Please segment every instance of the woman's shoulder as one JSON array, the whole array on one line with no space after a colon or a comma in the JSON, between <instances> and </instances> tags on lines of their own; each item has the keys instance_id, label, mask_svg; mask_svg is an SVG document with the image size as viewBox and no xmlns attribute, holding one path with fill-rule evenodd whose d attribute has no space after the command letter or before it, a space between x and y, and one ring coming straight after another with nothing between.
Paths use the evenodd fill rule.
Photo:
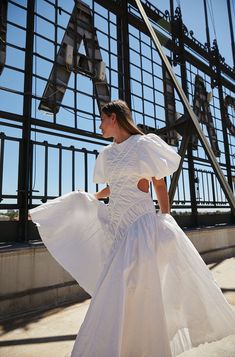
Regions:
<instances>
[{"instance_id":1,"label":"woman's shoulder","mask_svg":"<svg viewBox=\"0 0 235 357\"><path fill-rule=\"evenodd\" d=\"M112 143L109 144L104 146L99 150L99 155L104 155L111 150L112 146Z\"/></svg>"},{"instance_id":2,"label":"woman's shoulder","mask_svg":"<svg viewBox=\"0 0 235 357\"><path fill-rule=\"evenodd\" d=\"M149 133L147 134L139 135L139 138L138 138L140 142L147 142L156 141L160 139L161 140L159 136L153 133Z\"/></svg>"},{"instance_id":3,"label":"woman's shoulder","mask_svg":"<svg viewBox=\"0 0 235 357\"><path fill-rule=\"evenodd\" d=\"M163 145L163 146L167 145L159 136L153 133L148 133L150 134L139 135L137 142L140 143L140 146L152 146L156 147L157 146L159 147Z\"/></svg>"},{"instance_id":4,"label":"woman's shoulder","mask_svg":"<svg viewBox=\"0 0 235 357\"><path fill-rule=\"evenodd\" d=\"M141 147L146 145L147 144L148 146L152 144L152 145L156 146L156 144L160 146L165 144L166 145L167 145L160 137L153 133L148 133L150 134L142 134L144 135L138 134L134 134L127 140L122 143L117 145L113 142L105 146L99 151L99 155L104 156L108 155L117 149L126 148L133 145L134 143L138 144L136 148L141 148Z\"/></svg>"},{"instance_id":5,"label":"woman's shoulder","mask_svg":"<svg viewBox=\"0 0 235 357\"><path fill-rule=\"evenodd\" d=\"M150 134L141 135L138 140L139 145L137 145L138 151L140 151L143 155L146 154L156 153L156 154L164 156L168 156L172 157L172 154L175 158L179 156L172 146L168 145L161 137L153 133L148 133Z\"/></svg>"}]
</instances>

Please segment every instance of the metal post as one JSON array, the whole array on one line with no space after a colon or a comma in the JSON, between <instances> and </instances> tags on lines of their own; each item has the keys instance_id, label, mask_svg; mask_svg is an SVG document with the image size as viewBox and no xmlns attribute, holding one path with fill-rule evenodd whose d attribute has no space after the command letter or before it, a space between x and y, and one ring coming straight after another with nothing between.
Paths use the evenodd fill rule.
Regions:
<instances>
[{"instance_id":1,"label":"metal post","mask_svg":"<svg viewBox=\"0 0 235 357\"><path fill-rule=\"evenodd\" d=\"M212 187L211 185L212 190L213 204L215 208L216 205L216 198L215 189L214 176L213 172L210 173L211 177L211 183Z\"/></svg>"},{"instance_id":2,"label":"metal post","mask_svg":"<svg viewBox=\"0 0 235 357\"><path fill-rule=\"evenodd\" d=\"M117 31L119 51L118 61L119 81L119 97L127 102L127 104L131 110L131 99L130 76L130 62L129 47L128 24L128 0L121 0L121 4L120 6L122 10L122 15L119 15L117 19Z\"/></svg>"},{"instance_id":3,"label":"metal post","mask_svg":"<svg viewBox=\"0 0 235 357\"><path fill-rule=\"evenodd\" d=\"M170 9L171 23L171 25L174 18L174 0L170 0Z\"/></svg>"},{"instance_id":4,"label":"metal post","mask_svg":"<svg viewBox=\"0 0 235 357\"><path fill-rule=\"evenodd\" d=\"M33 53L34 31L34 14L35 0L28 0L27 5L27 23L26 40L25 63L24 97L23 108L23 115L24 117L22 133L22 142L20 154L19 158L20 162L18 199L19 205L19 230L18 239L21 241L26 241L28 238L27 234L28 222L28 193L29 189L30 165L30 138L31 126L30 122L31 118L32 100L32 85L33 63Z\"/></svg>"},{"instance_id":5,"label":"metal post","mask_svg":"<svg viewBox=\"0 0 235 357\"><path fill-rule=\"evenodd\" d=\"M29 178L28 201L29 208L33 207L32 206L32 202L33 196L34 185L33 181L35 181L35 179L34 174L36 177L36 172L33 172L34 163L34 159L35 159L36 161L36 157L34 158L33 155L33 145L32 141L30 141L29 156L29 168L30 166L29 174Z\"/></svg>"},{"instance_id":6,"label":"metal post","mask_svg":"<svg viewBox=\"0 0 235 357\"><path fill-rule=\"evenodd\" d=\"M0 135L0 203L2 200L2 192L3 176L4 159L5 138L5 134L1 132Z\"/></svg>"},{"instance_id":7,"label":"metal post","mask_svg":"<svg viewBox=\"0 0 235 357\"><path fill-rule=\"evenodd\" d=\"M211 46L210 41L210 35L208 22L208 18L207 7L206 0L202 0L204 1L204 11L205 15L206 31L206 35L208 47L209 50Z\"/></svg>"},{"instance_id":8,"label":"metal post","mask_svg":"<svg viewBox=\"0 0 235 357\"><path fill-rule=\"evenodd\" d=\"M8 1L6 0L2 0L0 3L0 75L1 75L5 65L6 59L6 51L7 45L6 47L7 29L7 19L8 5Z\"/></svg>"},{"instance_id":9,"label":"metal post","mask_svg":"<svg viewBox=\"0 0 235 357\"><path fill-rule=\"evenodd\" d=\"M193 226L197 226L198 220L197 203L196 199L195 178L195 171L193 157L192 139L192 135L189 131L189 137L187 149L189 176L190 197L191 201L191 218L192 216L191 225ZM183 30L183 24L181 16L178 19L178 28L179 48L180 52L179 56L182 84L182 88L188 100L189 95L188 93L187 76L186 63L184 53ZM187 116L187 112L184 106L184 115ZM186 133L183 134L186 135Z\"/></svg>"}]
</instances>

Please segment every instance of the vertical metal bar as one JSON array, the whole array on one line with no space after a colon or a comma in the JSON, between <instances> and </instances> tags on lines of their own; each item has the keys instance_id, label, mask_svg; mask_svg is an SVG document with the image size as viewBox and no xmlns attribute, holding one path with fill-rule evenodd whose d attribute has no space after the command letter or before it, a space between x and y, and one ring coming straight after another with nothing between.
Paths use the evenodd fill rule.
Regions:
<instances>
[{"instance_id":1,"label":"vertical metal bar","mask_svg":"<svg viewBox=\"0 0 235 357\"><path fill-rule=\"evenodd\" d=\"M171 25L174 18L174 0L170 0L170 9L171 23Z\"/></svg>"},{"instance_id":2,"label":"vertical metal bar","mask_svg":"<svg viewBox=\"0 0 235 357\"><path fill-rule=\"evenodd\" d=\"M154 89L154 63L153 52L153 48L152 41L150 42L151 56L151 66L153 77L153 93L154 109L154 128L157 129L157 118L156 103L157 103L156 92Z\"/></svg>"},{"instance_id":3,"label":"vertical metal bar","mask_svg":"<svg viewBox=\"0 0 235 357\"><path fill-rule=\"evenodd\" d=\"M204 9L205 19L206 31L206 35L208 47L210 49L211 46L210 41L210 35L208 22L208 18L207 7L206 0L203 0L204 4Z\"/></svg>"},{"instance_id":4,"label":"vertical metal bar","mask_svg":"<svg viewBox=\"0 0 235 357\"><path fill-rule=\"evenodd\" d=\"M96 160L97 159L99 152L98 154L97 150L94 150L95 156ZM96 192L98 192L99 188L99 186L96 182Z\"/></svg>"},{"instance_id":5,"label":"vertical metal bar","mask_svg":"<svg viewBox=\"0 0 235 357\"><path fill-rule=\"evenodd\" d=\"M211 199L210 190L209 180L208 175L209 175L207 170L206 175L207 189L208 204L209 204Z\"/></svg>"},{"instance_id":6,"label":"vertical metal bar","mask_svg":"<svg viewBox=\"0 0 235 357\"><path fill-rule=\"evenodd\" d=\"M192 135L190 135L187 148L188 163L189 173L190 195L191 204L192 220L192 225L197 226L198 222L197 200L196 200L195 179L194 173L195 171L193 157L192 140L191 142ZM187 80L187 76L186 63L184 57L184 46L182 40L183 39L179 39L179 44L181 48L181 65L180 63L181 69L182 87L187 98L189 97L188 90ZM186 111L184 108L184 113L186 116Z\"/></svg>"},{"instance_id":7,"label":"vertical metal bar","mask_svg":"<svg viewBox=\"0 0 235 357\"><path fill-rule=\"evenodd\" d=\"M122 99L124 98L124 76L123 61L123 57L122 38L122 24L121 17L119 16L117 16L117 45L119 49L118 54L118 84L119 98Z\"/></svg>"},{"instance_id":8,"label":"vertical metal bar","mask_svg":"<svg viewBox=\"0 0 235 357\"><path fill-rule=\"evenodd\" d=\"M215 178L214 182L215 181L216 196L216 202L217 204L219 199L218 196L219 198L218 189L218 180Z\"/></svg>"},{"instance_id":9,"label":"vertical metal bar","mask_svg":"<svg viewBox=\"0 0 235 357\"><path fill-rule=\"evenodd\" d=\"M193 152L192 145L191 136L189 133L189 138L187 147L188 161L189 174L190 194L191 205L192 219L191 224L196 227L198 222L197 223L198 218L196 194L195 185L195 180L194 173L195 171L193 157ZM187 99L187 101L189 97L187 79L187 74L186 63L184 54L183 31L183 24L182 19L180 16L178 19L178 26L179 48L180 70L181 72L182 88L184 92ZM184 108L184 115L186 116L187 115L187 111L185 107ZM164 61L163 64L164 66Z\"/></svg>"},{"instance_id":10,"label":"vertical metal bar","mask_svg":"<svg viewBox=\"0 0 235 357\"><path fill-rule=\"evenodd\" d=\"M197 195L197 202L200 203L200 174L199 170L195 171L197 172L197 189L196 187Z\"/></svg>"},{"instance_id":11,"label":"vertical metal bar","mask_svg":"<svg viewBox=\"0 0 235 357\"><path fill-rule=\"evenodd\" d=\"M143 70L143 61L142 46L142 42L141 33L140 36L139 40L140 46L140 68L141 84L141 100L142 104L143 118L143 125L145 129L145 111L144 96L144 87Z\"/></svg>"},{"instance_id":12,"label":"vertical metal bar","mask_svg":"<svg viewBox=\"0 0 235 357\"><path fill-rule=\"evenodd\" d=\"M93 114L93 125L94 133L97 133L96 122L96 89L94 84L92 87L92 92L93 96L92 100ZM92 2L92 14L91 18L92 24L92 28L95 29L95 5L94 0ZM92 53L93 69L95 65L95 64L93 60L95 57L95 46L94 45L92 49ZM95 40L95 33L96 32L92 31L92 38L94 42Z\"/></svg>"},{"instance_id":13,"label":"vertical metal bar","mask_svg":"<svg viewBox=\"0 0 235 357\"><path fill-rule=\"evenodd\" d=\"M78 105L77 98L77 74L78 73L74 72L74 88L75 86L74 95L74 126L76 130L78 127L78 120L77 109Z\"/></svg>"},{"instance_id":14,"label":"vertical metal bar","mask_svg":"<svg viewBox=\"0 0 235 357\"><path fill-rule=\"evenodd\" d=\"M119 83L119 97L127 102L127 104L131 110L131 99L130 76L130 66L129 43L128 20L128 0L120 0L120 7L122 10L122 16L117 16L117 35L119 51L118 59Z\"/></svg>"},{"instance_id":15,"label":"vertical metal bar","mask_svg":"<svg viewBox=\"0 0 235 357\"><path fill-rule=\"evenodd\" d=\"M33 182L33 146L32 142L30 142L30 146L29 163L30 170L29 171L29 191L28 202L30 209L32 206L32 198ZM36 175L36 171L34 174Z\"/></svg>"},{"instance_id":16,"label":"vertical metal bar","mask_svg":"<svg viewBox=\"0 0 235 357\"><path fill-rule=\"evenodd\" d=\"M27 25L26 38L25 61L25 68L24 91L23 114L24 117L22 133L22 145L19 158L21 166L21 170L19 173L19 189L18 193L19 211L19 223L18 240L22 241L26 241L28 238L28 200L29 178L30 162L29 164L30 150L30 142L31 124L30 124L32 104L32 89L33 67L33 53L34 31L34 16L35 0L27 0Z\"/></svg>"},{"instance_id":17,"label":"vertical metal bar","mask_svg":"<svg viewBox=\"0 0 235 357\"><path fill-rule=\"evenodd\" d=\"M45 197L44 201L46 202L48 197L48 142L46 141L44 141L45 147L44 155L45 159L44 174L44 197Z\"/></svg>"},{"instance_id":18,"label":"vertical metal bar","mask_svg":"<svg viewBox=\"0 0 235 357\"><path fill-rule=\"evenodd\" d=\"M75 150L74 146L71 146L72 154L72 191L76 190L75 189Z\"/></svg>"},{"instance_id":19,"label":"vertical metal bar","mask_svg":"<svg viewBox=\"0 0 235 357\"><path fill-rule=\"evenodd\" d=\"M203 201L204 205L206 201L205 186L204 179L205 174L206 173L202 172L202 180L203 194Z\"/></svg>"},{"instance_id":20,"label":"vertical metal bar","mask_svg":"<svg viewBox=\"0 0 235 357\"><path fill-rule=\"evenodd\" d=\"M0 47L1 51L0 64L0 75L1 75L5 65L6 59L6 48L7 28L7 19L8 5L8 1L6 0L1 0L0 5L0 36L1 42Z\"/></svg>"},{"instance_id":21,"label":"vertical metal bar","mask_svg":"<svg viewBox=\"0 0 235 357\"><path fill-rule=\"evenodd\" d=\"M215 190L214 179L214 175L212 171L211 174L211 186L212 190L213 204L214 208L216 205L216 201Z\"/></svg>"},{"instance_id":22,"label":"vertical metal bar","mask_svg":"<svg viewBox=\"0 0 235 357\"><path fill-rule=\"evenodd\" d=\"M108 13L108 20L107 18L108 24L108 49L109 49L108 53L109 69L109 81L110 91L110 95L112 92L112 68L111 51L111 46L110 29L110 13L107 9Z\"/></svg>"},{"instance_id":23,"label":"vertical metal bar","mask_svg":"<svg viewBox=\"0 0 235 357\"><path fill-rule=\"evenodd\" d=\"M233 59L233 63L235 69L235 48L234 33L233 31L234 27L233 25L231 11L230 0L227 0L227 5L229 21L230 30L231 38L231 44Z\"/></svg>"},{"instance_id":24,"label":"vertical metal bar","mask_svg":"<svg viewBox=\"0 0 235 357\"><path fill-rule=\"evenodd\" d=\"M74 66L75 68L77 63L78 47L78 11L75 12L74 29L74 50L73 54ZM77 128L78 121L77 118L77 109L78 105L77 100L77 71L73 71L73 73L71 73L74 77L74 93L73 91L74 99L74 128L78 129Z\"/></svg>"},{"instance_id":25,"label":"vertical metal bar","mask_svg":"<svg viewBox=\"0 0 235 357\"><path fill-rule=\"evenodd\" d=\"M54 44L55 42L54 51L54 62L55 66L54 73L54 77L52 78L53 88L55 92L54 92L53 96L53 100L55 108L57 107L57 65L58 67L57 60L57 48L58 36L57 32L58 18L58 0L55 0L55 18L54 29L55 33L54 34ZM53 121L55 125L56 123L56 111L53 111Z\"/></svg>"},{"instance_id":26,"label":"vertical metal bar","mask_svg":"<svg viewBox=\"0 0 235 357\"><path fill-rule=\"evenodd\" d=\"M220 187L220 203L222 204L224 200L223 193L221 186Z\"/></svg>"},{"instance_id":27,"label":"vertical metal bar","mask_svg":"<svg viewBox=\"0 0 235 357\"><path fill-rule=\"evenodd\" d=\"M177 196L177 200L176 198L177 204L178 206L180 201L180 196L179 187L178 184L176 190Z\"/></svg>"},{"instance_id":28,"label":"vertical metal bar","mask_svg":"<svg viewBox=\"0 0 235 357\"><path fill-rule=\"evenodd\" d=\"M85 192L88 192L88 157L86 149L83 149L84 153L84 166L85 182Z\"/></svg>"},{"instance_id":29,"label":"vertical metal bar","mask_svg":"<svg viewBox=\"0 0 235 357\"><path fill-rule=\"evenodd\" d=\"M2 200L2 190L3 176L3 172L4 156L5 140L5 134L1 132L0 135L1 146L0 147L0 203Z\"/></svg>"},{"instance_id":30,"label":"vertical metal bar","mask_svg":"<svg viewBox=\"0 0 235 357\"><path fill-rule=\"evenodd\" d=\"M62 145L60 144L58 144L59 150L59 196L61 196L62 192Z\"/></svg>"},{"instance_id":31,"label":"vertical metal bar","mask_svg":"<svg viewBox=\"0 0 235 357\"><path fill-rule=\"evenodd\" d=\"M183 168L182 170L182 180L183 194L183 201L186 202L185 186L184 172Z\"/></svg>"}]
</instances>

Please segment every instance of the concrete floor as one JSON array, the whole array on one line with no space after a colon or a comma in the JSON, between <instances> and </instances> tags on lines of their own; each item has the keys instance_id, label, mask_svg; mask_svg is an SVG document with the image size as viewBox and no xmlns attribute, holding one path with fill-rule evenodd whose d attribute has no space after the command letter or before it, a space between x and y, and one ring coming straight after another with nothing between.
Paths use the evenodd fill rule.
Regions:
<instances>
[{"instance_id":1,"label":"concrete floor","mask_svg":"<svg viewBox=\"0 0 235 357\"><path fill-rule=\"evenodd\" d=\"M90 300L87 300L82 303L65 306L42 312L35 312L34 315L26 316L2 323L0 327L0 357L49 357L53 356L58 357L66 357L70 356L73 344L79 329L84 318L90 302ZM224 295L235 311L235 258L230 258L220 263L208 265L212 272L219 286L223 289ZM235 344L234 346L234 357L235 355ZM229 355L225 357L231 357L231 353Z\"/></svg>"}]
</instances>

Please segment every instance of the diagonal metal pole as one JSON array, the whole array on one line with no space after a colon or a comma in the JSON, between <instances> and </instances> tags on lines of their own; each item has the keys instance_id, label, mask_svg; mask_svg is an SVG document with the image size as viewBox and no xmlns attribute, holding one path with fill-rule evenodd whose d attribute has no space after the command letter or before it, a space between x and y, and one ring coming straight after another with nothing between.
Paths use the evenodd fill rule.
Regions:
<instances>
[{"instance_id":1,"label":"diagonal metal pole","mask_svg":"<svg viewBox=\"0 0 235 357\"><path fill-rule=\"evenodd\" d=\"M181 158L178 170L174 173L172 178L169 190L169 196L170 206L172 206L173 200L175 195L176 189L180 175L181 171L182 171L184 158L186 152L190 137L190 131L188 127L185 129L185 133L182 139L180 147L179 152L178 152L181 157Z\"/></svg>"},{"instance_id":2,"label":"diagonal metal pole","mask_svg":"<svg viewBox=\"0 0 235 357\"><path fill-rule=\"evenodd\" d=\"M181 99L194 126L200 140L207 154L212 166L223 189L226 197L231 206L233 212L235 215L235 198L231 189L222 171L206 138L201 128L197 117L192 109L188 100L178 81L166 56L162 49L160 42L147 16L140 0L135 0L136 4L138 8L142 18L149 32L159 54L174 84L178 94Z\"/></svg>"}]
</instances>

